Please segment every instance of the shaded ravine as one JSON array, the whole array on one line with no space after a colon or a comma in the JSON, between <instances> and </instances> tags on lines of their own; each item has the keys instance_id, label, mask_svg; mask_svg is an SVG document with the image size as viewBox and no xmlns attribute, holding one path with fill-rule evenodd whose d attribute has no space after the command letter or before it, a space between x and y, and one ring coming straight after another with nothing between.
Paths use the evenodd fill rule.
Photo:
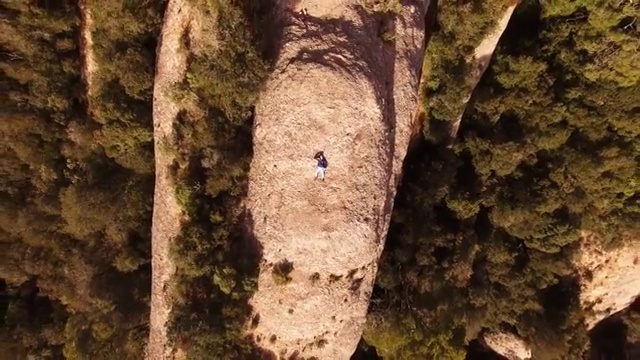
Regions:
<instances>
[{"instance_id":1,"label":"shaded ravine","mask_svg":"<svg viewBox=\"0 0 640 360\"><path fill-rule=\"evenodd\" d=\"M459 115L455 123L452 125L450 135L452 139L456 138L465 111L472 97L474 91L488 67L494 52L503 34L507 27L515 9L519 5L519 1L513 1L504 11L503 15L497 21L495 27L482 40L476 47L472 55L466 62L472 64L472 71L467 82L470 86L469 92L464 98L462 110ZM531 359L531 350L527 343L514 334L508 333L486 333L482 338L482 343L497 353L509 359Z\"/></svg>"},{"instance_id":2,"label":"shaded ravine","mask_svg":"<svg viewBox=\"0 0 640 360\"><path fill-rule=\"evenodd\" d=\"M361 336L379 257L383 247L403 162L414 126L418 84L423 53L425 3L421 1L405 1L397 16L377 14L360 6L358 1L324 1L316 0L282 4L280 9L286 21L279 58L257 106L254 127L254 155L249 176L247 208L255 222L253 232L265 251L259 277L259 288L250 302L254 309L254 321L246 326L260 346L283 356L316 357L322 359L348 359L354 351ZM323 150L330 161L326 182L313 181L314 162L312 156L316 150ZM274 264L292 264L293 270L285 275L274 273Z\"/></svg>"},{"instance_id":3,"label":"shaded ravine","mask_svg":"<svg viewBox=\"0 0 640 360\"><path fill-rule=\"evenodd\" d=\"M181 208L176 198L176 185L169 170L175 159L175 151L171 148L174 143L173 125L180 108L173 95L173 91L184 78L186 70L187 53L181 47L183 34L187 31L191 11L188 1L170 0L166 10L158 47L153 95L153 127L155 159L155 181L152 226L152 282L150 312L150 332L145 358L152 360L169 359L173 357L173 351L168 341L167 327L172 307L171 286L170 282L176 268L171 256L172 241L179 235L182 215Z\"/></svg>"}]
</instances>

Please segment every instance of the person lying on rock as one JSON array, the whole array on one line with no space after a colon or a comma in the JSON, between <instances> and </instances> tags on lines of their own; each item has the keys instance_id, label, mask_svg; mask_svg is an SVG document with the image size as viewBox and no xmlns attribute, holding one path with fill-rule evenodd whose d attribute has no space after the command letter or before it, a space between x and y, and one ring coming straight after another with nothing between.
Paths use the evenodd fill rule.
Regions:
<instances>
[{"instance_id":1,"label":"person lying on rock","mask_svg":"<svg viewBox=\"0 0 640 360\"><path fill-rule=\"evenodd\" d=\"M315 173L314 180L320 177L321 180L324 181L326 172L328 166L328 162L325 156L324 155L323 151L318 151L313 158L317 160L317 167Z\"/></svg>"}]
</instances>

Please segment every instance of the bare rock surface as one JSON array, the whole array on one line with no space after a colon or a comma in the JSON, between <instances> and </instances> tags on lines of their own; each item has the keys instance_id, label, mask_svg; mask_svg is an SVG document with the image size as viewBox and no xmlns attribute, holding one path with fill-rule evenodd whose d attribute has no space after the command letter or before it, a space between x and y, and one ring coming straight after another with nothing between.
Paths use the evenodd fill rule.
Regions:
<instances>
[{"instance_id":1,"label":"bare rock surface","mask_svg":"<svg viewBox=\"0 0 640 360\"><path fill-rule=\"evenodd\" d=\"M600 321L630 306L640 294L640 244L636 238L630 236L619 248L611 250L604 250L595 239L595 235L589 232L584 232L581 244L580 259L578 265L581 277L581 286L580 301L587 314L586 323L588 330L592 329Z\"/></svg>"},{"instance_id":2,"label":"bare rock surface","mask_svg":"<svg viewBox=\"0 0 640 360\"><path fill-rule=\"evenodd\" d=\"M281 1L278 7L285 20L282 44L274 72L268 81L257 106L254 128L254 155L250 169L247 207L254 233L263 250L258 289L251 300L257 324L247 324L247 331L257 339L259 345L284 357L294 355L324 359L349 359L358 344L364 325L378 260L384 244L398 182L412 131L423 54L425 1L404 1L397 17L383 16L362 7L357 0L303 0L293 2ZM315 162L312 157L316 150L323 150L329 162L326 182L313 181ZM281 284L273 274L273 265L286 260L293 264L289 283ZM382 40L392 34L394 41Z\"/></svg>"},{"instance_id":3,"label":"bare rock surface","mask_svg":"<svg viewBox=\"0 0 640 360\"><path fill-rule=\"evenodd\" d=\"M483 335L483 340L485 344L499 354L510 360L526 360L531 359L532 355L531 350L526 342L518 336L511 333L503 332L491 332Z\"/></svg>"}]
</instances>

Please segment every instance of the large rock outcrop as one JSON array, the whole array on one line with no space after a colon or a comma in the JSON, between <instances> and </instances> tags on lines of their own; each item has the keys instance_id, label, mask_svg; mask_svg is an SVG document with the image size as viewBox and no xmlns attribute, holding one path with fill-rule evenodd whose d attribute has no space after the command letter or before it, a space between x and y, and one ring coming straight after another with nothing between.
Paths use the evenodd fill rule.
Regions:
<instances>
[{"instance_id":1,"label":"large rock outcrop","mask_svg":"<svg viewBox=\"0 0 640 360\"><path fill-rule=\"evenodd\" d=\"M618 249L604 250L599 243L592 232L583 232L583 239L581 243L580 259L577 265L580 274L581 282L580 302L586 313L586 326L590 330L602 320L630 306L640 294L640 243L634 238L629 236Z\"/></svg>"},{"instance_id":2,"label":"large rock outcrop","mask_svg":"<svg viewBox=\"0 0 640 360\"><path fill-rule=\"evenodd\" d=\"M412 132L423 53L425 1L405 1L397 10L397 16L383 15L364 8L358 0L303 0L292 2L280 2L280 9L285 19L282 45L276 65L257 106L254 130L254 155L250 169L247 207L253 232L263 251L258 290L251 301L254 311L254 321L246 326L261 346L283 356L316 357L320 359L349 359L361 337L378 262L384 243L403 162ZM326 182L314 181L314 152L323 149L330 162Z\"/></svg>"},{"instance_id":3,"label":"large rock outcrop","mask_svg":"<svg viewBox=\"0 0 640 360\"><path fill-rule=\"evenodd\" d=\"M532 355L531 349L525 341L516 335L506 332L491 332L483 335L483 340L486 345L497 353L506 358L512 360L526 360L531 359Z\"/></svg>"}]
</instances>

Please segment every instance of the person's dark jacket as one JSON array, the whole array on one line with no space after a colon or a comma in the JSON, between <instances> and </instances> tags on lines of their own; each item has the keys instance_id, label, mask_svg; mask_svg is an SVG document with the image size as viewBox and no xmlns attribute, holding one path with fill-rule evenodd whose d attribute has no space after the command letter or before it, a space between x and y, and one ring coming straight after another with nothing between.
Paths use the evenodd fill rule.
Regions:
<instances>
[{"instance_id":1,"label":"person's dark jacket","mask_svg":"<svg viewBox=\"0 0 640 360\"><path fill-rule=\"evenodd\" d=\"M323 151L318 151L314 156L314 160L315 158L318 162L317 165L318 167L327 168L328 166L328 162L325 156L324 155Z\"/></svg>"},{"instance_id":2,"label":"person's dark jacket","mask_svg":"<svg viewBox=\"0 0 640 360\"><path fill-rule=\"evenodd\" d=\"M317 159L318 163L318 167L325 168L329 167L328 166L328 162L327 159L323 156L321 156Z\"/></svg>"}]
</instances>

